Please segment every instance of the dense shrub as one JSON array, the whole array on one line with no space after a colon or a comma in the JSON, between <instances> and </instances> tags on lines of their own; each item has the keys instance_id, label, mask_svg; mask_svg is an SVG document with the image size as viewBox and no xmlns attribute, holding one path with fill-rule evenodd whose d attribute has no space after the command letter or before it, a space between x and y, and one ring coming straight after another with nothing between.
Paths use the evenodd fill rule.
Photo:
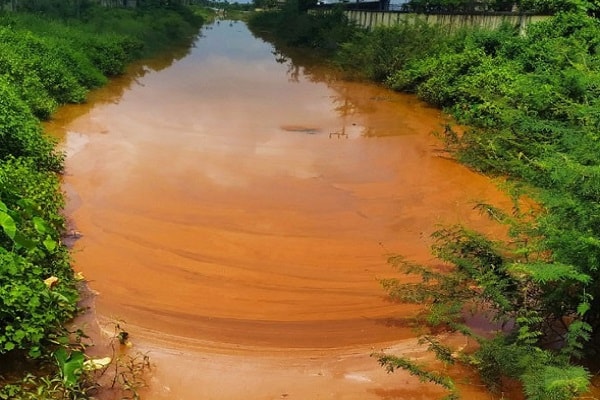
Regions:
<instances>
[{"instance_id":1,"label":"dense shrub","mask_svg":"<svg viewBox=\"0 0 600 400\"><path fill-rule=\"evenodd\" d=\"M423 22L418 22L415 26L408 23L399 24L388 28L375 28L369 32L358 32L354 40L343 43L336 56L342 66L348 70L359 73L366 78L378 81L383 81L393 73L401 69L417 55L421 55L428 50L432 51L445 42L439 40L445 30L436 26L431 26Z\"/></svg>"},{"instance_id":2,"label":"dense shrub","mask_svg":"<svg viewBox=\"0 0 600 400\"><path fill-rule=\"evenodd\" d=\"M108 77L122 73L130 61L189 37L197 31L200 21L180 6L148 7L144 10L100 9L83 0L67 1L21 1L19 6L37 13L0 13L0 364L23 355L30 359L43 358L61 370L58 378L41 379L42 384L53 383L64 398L80 398L85 392L72 392L82 372L71 372L67 379L64 368L70 361L67 355L60 360L51 356L57 345L69 345L68 333L63 326L77 311L78 294L68 252L62 241L66 228L62 211L64 204L58 173L62 172L63 156L55 148L54 141L45 136L39 119L48 119L60 104L85 102L87 91L106 83ZM30 384L7 385L0 389L0 398L38 398L43 387ZM83 363L84 356L79 352L78 364Z\"/></svg>"},{"instance_id":3,"label":"dense shrub","mask_svg":"<svg viewBox=\"0 0 600 400\"><path fill-rule=\"evenodd\" d=\"M488 0L409 0L402 6L405 10L418 13L441 13L494 11L505 12L516 10L515 8L520 11L550 14L567 11L585 11L597 5L594 0Z\"/></svg>"},{"instance_id":4,"label":"dense shrub","mask_svg":"<svg viewBox=\"0 0 600 400\"><path fill-rule=\"evenodd\" d=\"M54 172L40 170L33 159L23 157L17 158L10 156L0 163L0 276L0 354L16 349L26 350L33 357L41 355L41 348L48 335L59 331L63 322L74 316L78 294L73 285L73 273L70 267L68 251L60 244L60 236L64 229L64 219L61 214L63 203L59 180ZM56 284L48 285L43 281L52 277L58 278Z\"/></svg>"},{"instance_id":5,"label":"dense shrub","mask_svg":"<svg viewBox=\"0 0 600 400\"><path fill-rule=\"evenodd\" d=\"M5 160L9 157L26 157L34 159L39 168L57 171L61 170L61 157L55 153L53 144L49 139L43 136L41 127L33 115L26 101L22 99L18 90L6 77L0 76L0 160Z\"/></svg>"}]
</instances>

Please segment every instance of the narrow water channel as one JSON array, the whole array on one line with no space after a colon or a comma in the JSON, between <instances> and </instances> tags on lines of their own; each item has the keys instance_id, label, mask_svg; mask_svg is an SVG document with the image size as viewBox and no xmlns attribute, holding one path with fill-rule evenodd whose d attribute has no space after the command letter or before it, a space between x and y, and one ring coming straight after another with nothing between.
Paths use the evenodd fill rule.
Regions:
<instances>
[{"instance_id":1,"label":"narrow water channel","mask_svg":"<svg viewBox=\"0 0 600 400\"><path fill-rule=\"evenodd\" d=\"M426 107L413 98L363 83L339 81L324 67L304 67L278 54L270 44L254 37L242 22L221 21L205 28L190 50L132 67L132 72L93 94L88 105L64 107L47 129L62 137L67 154L65 184L69 218L81 235L74 250L74 269L83 273L95 294L96 316L101 325L124 320L136 345L149 351L157 367L147 399L436 399L441 392L401 373L387 376L369 356L371 349L391 348L400 351L413 351L415 333L408 320L418 309L389 302L377 280L396 275L385 259L391 253L399 253L417 261L431 262L429 235L442 224L463 223L491 233L500 231L472 209L477 200L508 204L493 183L448 159L430 134L445 123L439 111ZM492 398L475 384L467 386L472 398Z\"/></svg>"}]
</instances>

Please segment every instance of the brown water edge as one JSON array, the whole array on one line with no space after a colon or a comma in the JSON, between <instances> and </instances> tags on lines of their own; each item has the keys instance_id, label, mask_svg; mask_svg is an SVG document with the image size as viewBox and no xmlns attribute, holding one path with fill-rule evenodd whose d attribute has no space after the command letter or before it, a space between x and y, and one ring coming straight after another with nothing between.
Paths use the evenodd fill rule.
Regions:
<instances>
[{"instance_id":1,"label":"brown water edge","mask_svg":"<svg viewBox=\"0 0 600 400\"><path fill-rule=\"evenodd\" d=\"M69 201L66 213L83 235L74 248L75 270L83 272L96 294L95 321L107 332L115 320L124 320L137 349L149 352L156 367L147 399L251 399L284 398L309 399L438 399L442 392L401 372L388 376L368 354L386 347L401 354L426 357L418 347L409 320L418 308L389 302L377 280L397 275L385 261L388 254L396 252L416 261L431 262L429 235L442 224L462 223L497 236L504 232L472 209L478 199L508 208L510 202L491 181L445 158L438 142L428 134L445 123L443 116L412 98L370 85L334 80L330 71L313 68L309 73L294 65L278 65L269 56L254 60L266 45L250 37L242 24L220 25L208 30L189 55L158 73L144 63L132 67L130 74L93 93L87 105L63 107L47 129L62 137L68 155L64 185ZM466 398L492 399L479 385L466 383L461 387ZM241 61L239 53L252 48ZM457 346L467 345L456 337Z\"/></svg>"}]
</instances>

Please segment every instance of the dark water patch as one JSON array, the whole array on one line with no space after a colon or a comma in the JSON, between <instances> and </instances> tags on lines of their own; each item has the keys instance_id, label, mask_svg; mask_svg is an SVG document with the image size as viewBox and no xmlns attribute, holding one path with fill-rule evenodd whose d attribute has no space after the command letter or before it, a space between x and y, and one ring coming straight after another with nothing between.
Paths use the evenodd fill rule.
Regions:
<instances>
[{"instance_id":1,"label":"dark water patch","mask_svg":"<svg viewBox=\"0 0 600 400\"><path fill-rule=\"evenodd\" d=\"M288 132L295 132L309 134L316 134L322 131L320 130L322 129L312 127L297 125L285 125L280 127L282 128L281 129Z\"/></svg>"}]
</instances>

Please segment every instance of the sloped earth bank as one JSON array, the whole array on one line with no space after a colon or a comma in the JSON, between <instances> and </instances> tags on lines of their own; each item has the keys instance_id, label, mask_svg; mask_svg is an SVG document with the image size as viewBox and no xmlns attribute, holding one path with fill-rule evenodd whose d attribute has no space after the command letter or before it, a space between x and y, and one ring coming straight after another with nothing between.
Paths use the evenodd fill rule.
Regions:
<instances>
[{"instance_id":1,"label":"sloped earth bank","mask_svg":"<svg viewBox=\"0 0 600 400\"><path fill-rule=\"evenodd\" d=\"M132 67L130 73L93 94L88 104L63 108L47 129L62 137L67 156L65 183L69 218L81 235L74 248L75 269L84 273L95 296L94 324L109 333L115 321L125 321L135 349L149 353L154 367L144 399L438 399L444 392L401 371L388 376L368 354L383 349L430 360L418 347L409 319L418 308L389 302L377 280L398 274L385 262L388 254L397 252L417 261L431 262L429 234L441 225L461 223L495 235L503 232L472 209L479 199L505 207L510 204L491 181L447 159L430 133L444 124L441 114L412 98L366 84L339 81L325 68L296 66L262 40L253 37L242 22L222 21L205 28L193 48ZM493 399L466 371L454 370L466 399ZM468 345L462 339L452 338L457 346Z\"/></svg>"}]
</instances>

